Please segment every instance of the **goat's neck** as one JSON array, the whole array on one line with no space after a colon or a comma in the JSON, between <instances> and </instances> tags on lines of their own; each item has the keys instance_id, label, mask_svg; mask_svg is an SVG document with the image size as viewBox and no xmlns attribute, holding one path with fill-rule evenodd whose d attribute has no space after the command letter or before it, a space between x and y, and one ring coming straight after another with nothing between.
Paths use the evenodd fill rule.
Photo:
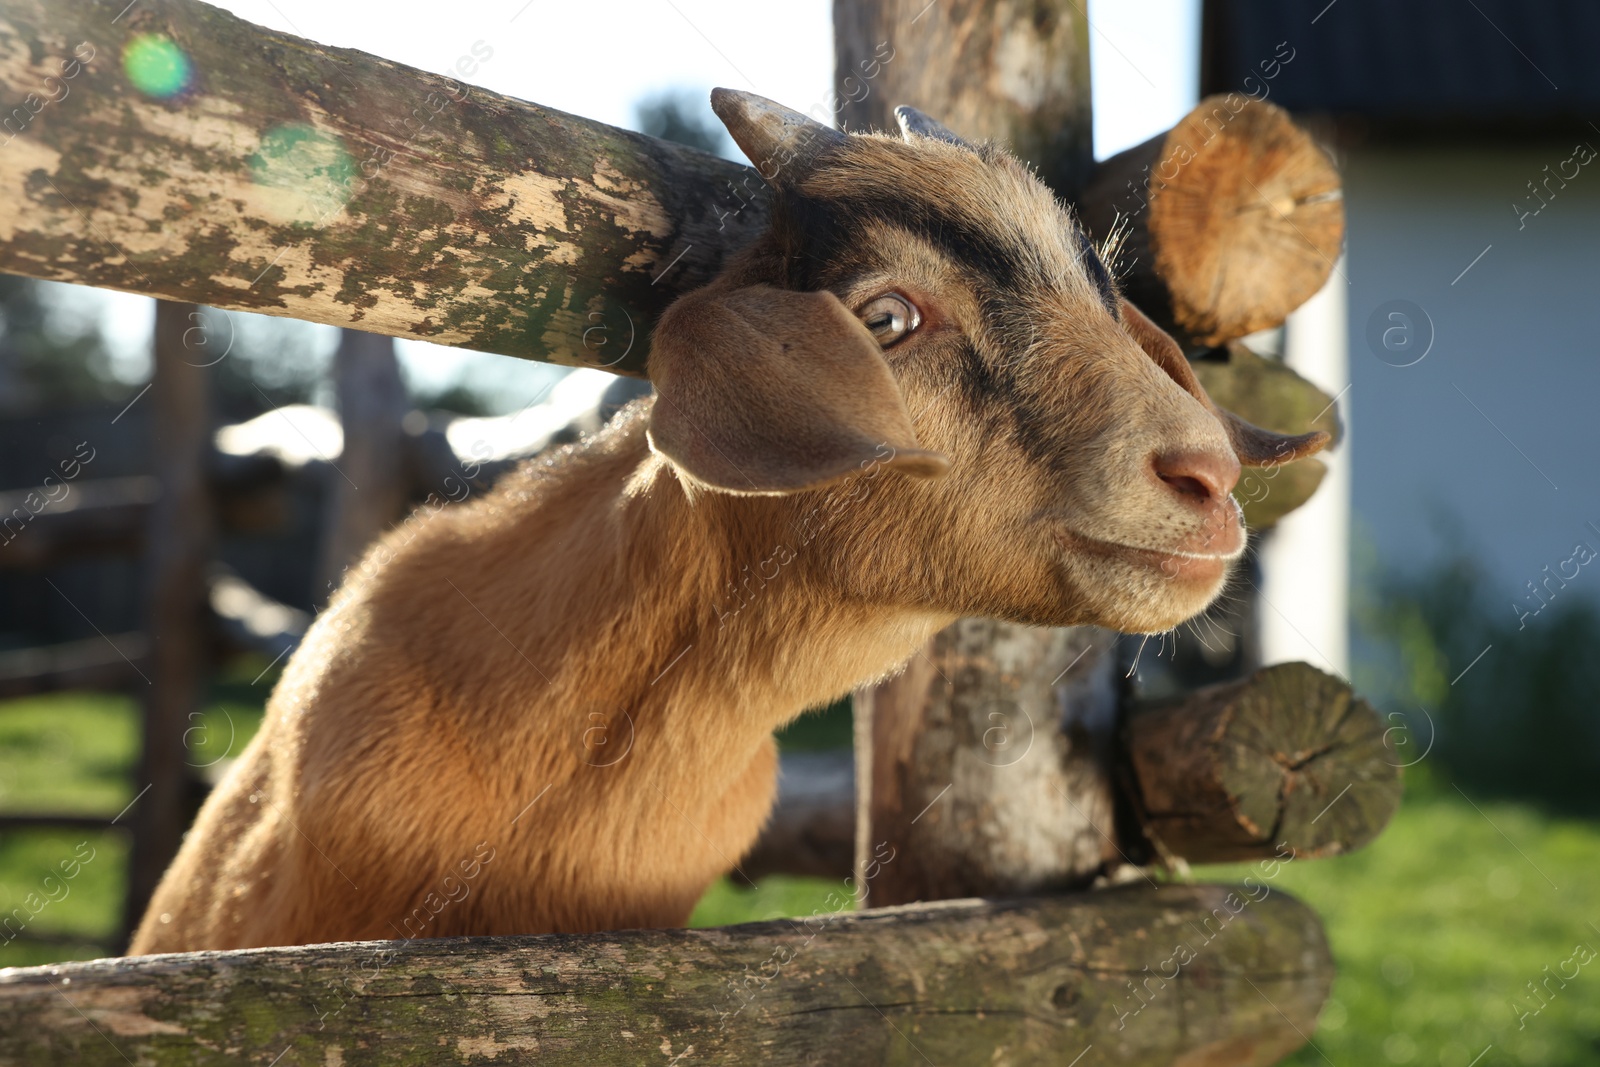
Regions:
<instances>
[{"instance_id":1,"label":"goat's neck","mask_svg":"<svg viewBox=\"0 0 1600 1067\"><path fill-rule=\"evenodd\" d=\"M657 629L680 636L669 648L661 645L647 690L666 688L658 702L669 708L683 700L695 704L674 710L704 716L721 704L751 730L765 735L807 708L835 699L859 681L886 673L907 659L946 619L929 614L858 602L836 587L816 557L837 547L815 539L806 519L816 510L785 499L740 497L688 491L664 464L646 459L636 477L647 485L632 497L636 537L691 547L697 558L668 557L651 561L655 584L676 588L662 603L645 607L653 613L664 607L671 618Z\"/></svg>"}]
</instances>

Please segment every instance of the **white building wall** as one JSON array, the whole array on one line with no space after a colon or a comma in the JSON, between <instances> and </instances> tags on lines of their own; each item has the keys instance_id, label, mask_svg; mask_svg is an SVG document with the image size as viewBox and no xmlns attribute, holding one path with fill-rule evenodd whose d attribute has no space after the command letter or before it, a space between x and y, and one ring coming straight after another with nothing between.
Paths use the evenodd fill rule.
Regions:
<instances>
[{"instance_id":1,"label":"white building wall","mask_svg":"<svg viewBox=\"0 0 1600 1067\"><path fill-rule=\"evenodd\" d=\"M1265 662L1299 659L1348 674L1351 643L1348 613L1350 582L1376 592L1383 574L1418 574L1463 550L1481 563L1486 590L1504 600L1507 621L1513 620L1526 584L1569 559L1580 540L1600 551L1600 204L1600 166L1586 165L1563 185L1546 179L1572 156L1572 143L1544 145L1355 149L1341 160L1348 220L1347 258L1324 290L1289 321L1285 359L1332 395L1347 387L1339 406L1348 435L1315 499L1283 522L1262 548L1261 641ZM1600 599L1600 572L1587 567L1559 595ZM1531 180L1547 191L1542 204L1528 189Z\"/></svg>"},{"instance_id":2,"label":"white building wall","mask_svg":"<svg viewBox=\"0 0 1600 1067\"><path fill-rule=\"evenodd\" d=\"M1349 287L1342 262L1322 290L1292 315L1286 329L1284 359L1288 365L1339 402L1347 436L1336 451L1322 455L1329 471L1310 502L1281 520L1265 538L1260 551L1262 574L1259 615L1261 650L1264 664L1301 660L1345 677L1349 672L1349 642L1350 418L1342 400L1348 396L1349 372L1347 321Z\"/></svg>"},{"instance_id":3,"label":"white building wall","mask_svg":"<svg viewBox=\"0 0 1600 1067\"><path fill-rule=\"evenodd\" d=\"M1512 597L1570 556L1579 539L1600 550L1600 490L1600 161L1565 167L1577 139L1600 147L1600 133L1542 145L1363 149L1342 160L1348 221L1350 391L1344 409L1357 429L1350 448L1356 559L1412 574L1442 559L1455 543L1478 559L1513 621ZM1369 320L1395 299L1423 308L1434 337L1421 361L1380 357L1366 339ZM1586 567L1561 595L1600 597L1600 570ZM1560 169L1577 177L1550 183L1542 207L1528 187ZM1353 580L1369 584L1375 576L1362 564Z\"/></svg>"}]
</instances>

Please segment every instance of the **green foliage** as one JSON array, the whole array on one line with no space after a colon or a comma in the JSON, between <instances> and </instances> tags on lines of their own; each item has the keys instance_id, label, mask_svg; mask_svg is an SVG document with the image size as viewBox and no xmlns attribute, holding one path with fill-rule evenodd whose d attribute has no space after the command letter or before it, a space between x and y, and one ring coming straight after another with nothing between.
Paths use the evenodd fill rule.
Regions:
<instances>
[{"instance_id":1,"label":"green foliage","mask_svg":"<svg viewBox=\"0 0 1600 1067\"><path fill-rule=\"evenodd\" d=\"M851 748L853 740L852 700L847 696L825 707L809 710L778 732L777 738L781 751L826 751Z\"/></svg>"},{"instance_id":2,"label":"green foliage","mask_svg":"<svg viewBox=\"0 0 1600 1067\"><path fill-rule=\"evenodd\" d=\"M1361 606L1359 617L1381 653L1371 690L1389 710L1405 714L1415 747L1405 754L1414 759L1437 732L1428 773L1444 775L1471 793L1530 800L1567 813L1600 815L1600 714L1600 613L1593 600L1559 592L1536 616L1508 597L1496 596L1471 558L1459 552L1445 564L1419 575L1392 576L1381 584L1379 595Z\"/></svg>"},{"instance_id":3,"label":"green foliage","mask_svg":"<svg viewBox=\"0 0 1600 1067\"><path fill-rule=\"evenodd\" d=\"M42 407L67 407L113 400L127 392L127 386L111 376L111 357L97 323L92 317L74 313L62 298L65 287L9 275L0 275L0 410L12 412Z\"/></svg>"},{"instance_id":4,"label":"green foliage","mask_svg":"<svg viewBox=\"0 0 1600 1067\"><path fill-rule=\"evenodd\" d=\"M124 401L139 390L114 372L113 359L99 321L103 310L95 294L66 285L0 275L0 410L18 412ZM271 316L206 309L183 338L187 357L192 363L211 366L217 407L224 422L245 419L282 404L313 401L322 383L335 340L334 329Z\"/></svg>"},{"instance_id":5,"label":"green foliage","mask_svg":"<svg viewBox=\"0 0 1600 1067\"><path fill-rule=\"evenodd\" d=\"M411 389L411 398L415 407L424 411L445 411L466 416L488 416L496 413L495 406L483 390L473 387L460 379L430 390Z\"/></svg>"},{"instance_id":6,"label":"green foliage","mask_svg":"<svg viewBox=\"0 0 1600 1067\"><path fill-rule=\"evenodd\" d=\"M730 139L710 108L707 97L685 89L676 89L650 96L635 104L637 129L648 135L682 144L711 153L725 154L730 144Z\"/></svg>"}]
</instances>

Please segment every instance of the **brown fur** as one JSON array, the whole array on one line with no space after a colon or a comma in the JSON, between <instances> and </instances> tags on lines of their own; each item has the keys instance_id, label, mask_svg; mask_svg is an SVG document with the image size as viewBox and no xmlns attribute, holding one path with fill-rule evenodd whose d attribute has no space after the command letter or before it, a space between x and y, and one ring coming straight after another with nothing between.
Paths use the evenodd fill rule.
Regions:
<instances>
[{"instance_id":1,"label":"brown fur","mask_svg":"<svg viewBox=\"0 0 1600 1067\"><path fill-rule=\"evenodd\" d=\"M576 931L681 924L709 883L734 865L757 837L774 797L774 728L862 682L893 671L936 629L963 613L1144 631L1166 629L1207 606L1242 542L1224 476L1158 472L1162 457L1202 456L1218 470L1235 461L1221 415L1170 366L1142 323L1123 315L1066 212L1027 171L999 150L867 135L830 148L820 162L778 176L774 228L711 286L680 301L660 325L650 360L660 397L637 402L595 438L525 467L481 500L409 520L375 547L312 628L271 698L262 730L206 804L132 943L136 953L395 937ZM904 292L923 309L921 329L882 352L852 314L884 291Z\"/></svg>"}]
</instances>

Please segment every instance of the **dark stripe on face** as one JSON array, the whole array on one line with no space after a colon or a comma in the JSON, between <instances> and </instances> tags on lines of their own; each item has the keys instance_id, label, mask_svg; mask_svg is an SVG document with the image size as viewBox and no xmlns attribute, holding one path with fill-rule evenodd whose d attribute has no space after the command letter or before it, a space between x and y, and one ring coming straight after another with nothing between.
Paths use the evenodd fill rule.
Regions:
<instances>
[{"instance_id":1,"label":"dark stripe on face","mask_svg":"<svg viewBox=\"0 0 1600 1067\"><path fill-rule=\"evenodd\" d=\"M1015 289L1024 272L1036 259L1027 248L1009 243L932 204L909 199L895 200L879 197L846 197L823 200L800 199L791 202L798 246L807 249L815 257L834 262L849 262L848 241L859 239L860 232L871 222L887 223L917 235L961 265L977 271L997 288Z\"/></svg>"}]
</instances>

